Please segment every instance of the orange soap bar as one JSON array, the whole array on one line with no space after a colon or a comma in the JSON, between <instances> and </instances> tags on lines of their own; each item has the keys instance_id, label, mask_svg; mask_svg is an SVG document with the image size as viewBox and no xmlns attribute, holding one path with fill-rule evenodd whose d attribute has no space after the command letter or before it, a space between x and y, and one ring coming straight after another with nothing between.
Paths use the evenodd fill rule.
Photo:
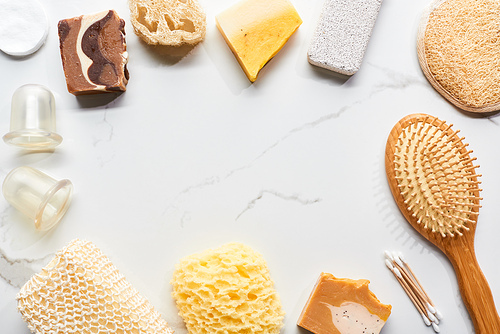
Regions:
<instances>
[{"instance_id":1,"label":"orange soap bar","mask_svg":"<svg viewBox=\"0 0 500 334\"><path fill-rule=\"evenodd\" d=\"M384 325L391 313L392 306L382 304L368 288L369 281L364 279L356 280L345 278L336 278L332 274L322 273L317 282L298 320L297 325L316 334L378 334Z\"/></svg>"}]
</instances>

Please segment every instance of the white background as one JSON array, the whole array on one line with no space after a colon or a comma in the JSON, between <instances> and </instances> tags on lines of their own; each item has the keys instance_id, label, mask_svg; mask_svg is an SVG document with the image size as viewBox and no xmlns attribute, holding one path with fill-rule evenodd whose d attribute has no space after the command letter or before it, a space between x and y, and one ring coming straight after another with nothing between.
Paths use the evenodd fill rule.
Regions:
<instances>
[{"instance_id":1,"label":"white background","mask_svg":"<svg viewBox=\"0 0 500 334\"><path fill-rule=\"evenodd\" d=\"M255 84L250 84L216 27L214 16L232 4L233 0L201 1L207 13L207 38L183 57L184 50L171 51L147 46L133 32L125 0L42 0L50 20L50 34L45 44L34 56L18 59L0 53L0 135L9 132L10 100L15 89L24 84L37 83L50 87L56 98L58 131L65 140L53 153L27 153L0 142L0 180L15 166L30 165L58 178L69 178L76 187L73 202L62 222L48 233L36 232L32 224L0 197L0 333L30 333L16 310L15 295L32 274L39 271L57 251L75 237L95 242L143 296L147 297L178 334L187 333L170 294L170 281L175 264L184 256L233 241L245 243L264 255L286 312L284 333L307 333L295 324L318 275L323 271L342 277L370 279L370 288L382 302L393 305L393 311L382 333L390 334L434 332L425 326L415 309L384 263L383 250L401 250L445 318L440 325L442 333L473 333L473 326L459 294L455 273L446 257L413 230L399 211L391 195L385 176L384 153L388 133L398 120L411 113L428 113L454 124L468 142L479 162L484 197L476 235L476 254L498 304L500 291L498 202L500 198L499 117L477 118L459 111L438 95L424 78L416 57L416 34L419 20L428 0L401 1L384 0L360 72L346 80L308 64L306 54L322 5L322 1L292 0L304 23L275 58L262 70ZM114 8L126 22L130 78L126 93L116 96L77 98L67 92L59 54L57 22L62 19Z\"/></svg>"}]
</instances>

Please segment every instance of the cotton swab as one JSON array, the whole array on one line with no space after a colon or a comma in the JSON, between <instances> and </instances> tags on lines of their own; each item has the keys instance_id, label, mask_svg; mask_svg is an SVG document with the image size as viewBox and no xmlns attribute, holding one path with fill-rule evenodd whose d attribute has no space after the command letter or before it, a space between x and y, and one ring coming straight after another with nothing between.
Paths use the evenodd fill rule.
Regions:
<instances>
[{"instance_id":1,"label":"cotton swab","mask_svg":"<svg viewBox=\"0 0 500 334\"><path fill-rule=\"evenodd\" d=\"M386 258L385 263L387 267L394 275L414 305L421 316L425 324L428 326L432 325L433 329L436 333L440 332L439 323L442 318L442 314L438 311L418 280L401 253L385 251L384 253Z\"/></svg>"}]
</instances>

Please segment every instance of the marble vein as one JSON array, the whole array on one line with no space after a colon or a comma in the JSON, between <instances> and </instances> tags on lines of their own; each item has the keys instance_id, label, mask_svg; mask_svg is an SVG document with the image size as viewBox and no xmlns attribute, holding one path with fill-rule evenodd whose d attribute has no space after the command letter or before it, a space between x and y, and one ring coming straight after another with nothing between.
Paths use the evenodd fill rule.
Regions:
<instances>
[{"instance_id":1,"label":"marble vein","mask_svg":"<svg viewBox=\"0 0 500 334\"><path fill-rule=\"evenodd\" d=\"M10 207L6 206L0 211L0 228L4 226L5 226L6 222L7 214L7 212L9 208Z\"/></svg>"},{"instance_id":2,"label":"marble vein","mask_svg":"<svg viewBox=\"0 0 500 334\"><path fill-rule=\"evenodd\" d=\"M194 185L192 185L179 192L173 199L171 204L164 210L164 215L170 209L174 209L179 210L179 208L175 203L182 197L194 191L199 190L208 186L212 186L220 183L228 179L234 175L250 168L258 161L267 155L290 138L305 131L313 130L316 128L329 122L340 118L344 113L357 106L366 103L375 96L389 89L396 90L406 89L411 86L418 85L425 87L427 86L425 81L417 77L405 74L383 67L369 64L384 73L390 79L390 83L380 83L374 86L376 88L361 98L349 104L341 106L334 111L309 122L304 123L290 130L284 134L277 140L262 151L249 162L231 170L222 176L211 176Z\"/></svg>"},{"instance_id":3,"label":"marble vein","mask_svg":"<svg viewBox=\"0 0 500 334\"><path fill-rule=\"evenodd\" d=\"M96 147L99 143L104 142L108 142L112 141L114 134L114 126L107 120L108 106L106 106L103 117L102 121L101 121L97 123L98 125L102 124L109 128L107 136L94 140L93 146Z\"/></svg>"},{"instance_id":4,"label":"marble vein","mask_svg":"<svg viewBox=\"0 0 500 334\"><path fill-rule=\"evenodd\" d=\"M337 119L346 111L356 104L363 103L360 101L356 101L353 105L340 107L337 112L327 114L313 121L304 124L299 126L292 129L272 144L265 149L258 155L249 163L233 170L227 173L224 179L226 179L230 177L234 174L242 170L250 168L257 161L266 155L273 150L283 142L292 136L298 133L308 130L313 129L320 125L333 119Z\"/></svg>"},{"instance_id":5,"label":"marble vein","mask_svg":"<svg viewBox=\"0 0 500 334\"><path fill-rule=\"evenodd\" d=\"M322 200L320 198L310 199L301 198L298 194L287 195L274 190L261 190L258 195L254 198L247 204L246 208L241 211L234 220L236 221L244 214L255 207L258 201L260 201L266 194L271 195L286 201L291 201L296 202L302 205L309 205L318 203Z\"/></svg>"},{"instance_id":6,"label":"marble vein","mask_svg":"<svg viewBox=\"0 0 500 334\"><path fill-rule=\"evenodd\" d=\"M292 129L275 142L269 146L264 150L249 163L239 167L229 172L223 179L226 179L235 173L251 167L256 161L260 159L290 137L303 131L310 130L332 120L340 118L342 114L356 106L364 103L371 99L374 96L388 89L396 90L405 89L411 86L420 85L424 87L428 86L425 81L417 77L405 74L386 68L372 64L369 65L383 72L392 81L389 83L380 83L375 85L376 89L372 91L369 95L355 101L353 103L342 106L334 112L324 115L315 120L301 125Z\"/></svg>"},{"instance_id":7,"label":"marble vein","mask_svg":"<svg viewBox=\"0 0 500 334\"><path fill-rule=\"evenodd\" d=\"M420 77L407 74L396 71L392 69L376 65L370 62L369 65L382 72L390 81L388 82L381 82L374 85L374 90L372 91L372 95L379 93L387 89L397 90L401 90L405 89L409 87L418 85L426 88L430 88L426 80Z\"/></svg>"},{"instance_id":8,"label":"marble vein","mask_svg":"<svg viewBox=\"0 0 500 334\"><path fill-rule=\"evenodd\" d=\"M210 186L218 183L221 181L219 177L215 176L214 176L207 178L202 181L199 183L188 187L181 191L176 197L176 199L182 196L182 195L190 193L193 190L206 187L206 186ZM224 177L227 178L227 177L228 176Z\"/></svg>"},{"instance_id":9,"label":"marble vein","mask_svg":"<svg viewBox=\"0 0 500 334\"><path fill-rule=\"evenodd\" d=\"M48 263L49 259L53 257L53 253L38 259L13 259L9 258L4 250L0 248L0 279L4 280L9 285L16 288L20 288L36 273L40 271L42 267Z\"/></svg>"},{"instance_id":10,"label":"marble vein","mask_svg":"<svg viewBox=\"0 0 500 334\"><path fill-rule=\"evenodd\" d=\"M174 201L183 196L190 193L191 191L196 190L217 184L244 170L251 168L254 164L256 162L272 151L282 143L292 136L296 134L304 131L313 129L324 123L340 117L345 112L355 105L364 103L366 99L365 99L354 102L353 104L340 107L336 112L324 115L313 121L301 125L292 129L272 144L270 145L248 163L231 170L221 177L219 176L212 176L205 179L197 184L189 186L180 192L175 196Z\"/></svg>"},{"instance_id":11,"label":"marble vein","mask_svg":"<svg viewBox=\"0 0 500 334\"><path fill-rule=\"evenodd\" d=\"M10 204L5 203L5 207L1 209L0 214L0 242L5 242L9 239L8 234L9 230L13 227L13 223L9 223L9 212L11 208Z\"/></svg>"},{"instance_id":12,"label":"marble vein","mask_svg":"<svg viewBox=\"0 0 500 334\"><path fill-rule=\"evenodd\" d=\"M190 193L194 190L198 189L202 189L208 186L214 185L220 182L220 177L214 176L205 179L199 183L190 186L186 188L177 194L170 205L168 205L162 213L162 216L166 215L168 211L172 210L177 211L183 211L175 204L179 201L181 197ZM180 219L180 227L184 227L186 221L189 217L186 211L184 211Z\"/></svg>"}]
</instances>

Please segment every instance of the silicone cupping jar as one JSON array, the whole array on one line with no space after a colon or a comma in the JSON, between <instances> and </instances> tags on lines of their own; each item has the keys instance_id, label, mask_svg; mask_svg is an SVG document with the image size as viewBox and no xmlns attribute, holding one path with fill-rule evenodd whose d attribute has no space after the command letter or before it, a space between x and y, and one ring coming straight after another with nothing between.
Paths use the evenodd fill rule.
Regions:
<instances>
[{"instance_id":1,"label":"silicone cupping jar","mask_svg":"<svg viewBox=\"0 0 500 334\"><path fill-rule=\"evenodd\" d=\"M43 86L34 84L29 84L20 87L15 91L12 97L11 108L10 131L3 138L6 143L26 149L31 150L49 150L54 148L62 142L62 137L56 133L55 99L51 91L47 88Z\"/></svg>"},{"instance_id":2,"label":"silicone cupping jar","mask_svg":"<svg viewBox=\"0 0 500 334\"><path fill-rule=\"evenodd\" d=\"M5 199L14 207L28 217L34 220L35 226L37 230L44 231L48 230L57 224L67 211L70 203L73 190L73 184L68 180L64 179L59 181L36 169L25 166L13 169L5 178L2 188Z\"/></svg>"}]
</instances>

